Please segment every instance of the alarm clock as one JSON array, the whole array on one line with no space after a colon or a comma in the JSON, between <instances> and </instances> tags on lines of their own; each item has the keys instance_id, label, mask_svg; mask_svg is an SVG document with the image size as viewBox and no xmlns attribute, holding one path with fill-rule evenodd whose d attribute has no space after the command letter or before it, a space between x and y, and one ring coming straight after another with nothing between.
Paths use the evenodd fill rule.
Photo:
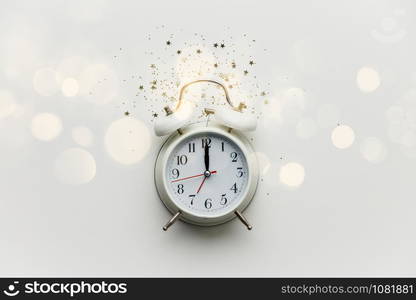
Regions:
<instances>
[{"instance_id":1,"label":"alarm clock","mask_svg":"<svg viewBox=\"0 0 416 300\"><path fill-rule=\"evenodd\" d=\"M242 213L252 200L257 188L259 175L257 158L252 146L242 132L246 131L255 130L257 123L256 117L242 113L246 107L244 103L234 106L231 101L227 89L221 83L211 80L197 80L184 85L180 90L178 102L175 109L171 110L168 106L165 107L166 115L155 122L154 129L157 136L169 136L162 146L156 160L154 174L155 183L158 194L163 203L173 216L162 229L166 231L177 219L189 223L204 226L210 226L224 223L238 217L250 231L252 227ZM186 88L190 85L201 82L206 82L215 84L222 88L229 107L216 109L204 108L207 117L206 121L185 126L190 119L189 104L183 102L183 95Z\"/></svg>"}]
</instances>

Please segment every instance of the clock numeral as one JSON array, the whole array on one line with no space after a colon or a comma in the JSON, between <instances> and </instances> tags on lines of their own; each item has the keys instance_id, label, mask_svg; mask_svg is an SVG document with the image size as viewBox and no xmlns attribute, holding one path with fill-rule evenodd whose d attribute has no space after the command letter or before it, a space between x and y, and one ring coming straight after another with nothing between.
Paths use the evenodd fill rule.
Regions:
<instances>
[{"instance_id":1,"label":"clock numeral","mask_svg":"<svg viewBox=\"0 0 416 300\"><path fill-rule=\"evenodd\" d=\"M183 194L184 192L184 188L183 184L178 184L177 190L178 194Z\"/></svg>"},{"instance_id":2,"label":"clock numeral","mask_svg":"<svg viewBox=\"0 0 416 300\"><path fill-rule=\"evenodd\" d=\"M203 138L202 141L202 148L205 148L206 143L209 148L211 144L211 138Z\"/></svg>"},{"instance_id":3,"label":"clock numeral","mask_svg":"<svg viewBox=\"0 0 416 300\"><path fill-rule=\"evenodd\" d=\"M224 142L221 142L221 151L224 152L224 148L225 148Z\"/></svg>"},{"instance_id":4,"label":"clock numeral","mask_svg":"<svg viewBox=\"0 0 416 300\"><path fill-rule=\"evenodd\" d=\"M220 203L221 205L225 205L227 203L227 199L226 196L225 198L226 194L222 194L221 197Z\"/></svg>"},{"instance_id":5,"label":"clock numeral","mask_svg":"<svg viewBox=\"0 0 416 300\"><path fill-rule=\"evenodd\" d=\"M206 198L204 205L206 209L210 209L212 206L212 199L208 198L207 200Z\"/></svg>"},{"instance_id":6,"label":"clock numeral","mask_svg":"<svg viewBox=\"0 0 416 300\"><path fill-rule=\"evenodd\" d=\"M190 153L195 152L195 143L190 143L188 144L189 152Z\"/></svg>"},{"instance_id":7,"label":"clock numeral","mask_svg":"<svg viewBox=\"0 0 416 300\"><path fill-rule=\"evenodd\" d=\"M188 159L186 155L179 155L181 156L177 156L177 165L185 165L187 163Z\"/></svg>"},{"instance_id":8,"label":"clock numeral","mask_svg":"<svg viewBox=\"0 0 416 300\"><path fill-rule=\"evenodd\" d=\"M177 179L178 178L180 174L179 170L175 168L175 169L172 170L173 179Z\"/></svg>"},{"instance_id":9,"label":"clock numeral","mask_svg":"<svg viewBox=\"0 0 416 300\"><path fill-rule=\"evenodd\" d=\"M238 156L236 152L231 152L230 155L231 159L232 157L232 162L237 162L237 156Z\"/></svg>"},{"instance_id":10,"label":"clock numeral","mask_svg":"<svg viewBox=\"0 0 416 300\"><path fill-rule=\"evenodd\" d=\"M194 200L196 196L195 194L187 196L191 198L191 200L190 204L193 205Z\"/></svg>"},{"instance_id":11,"label":"clock numeral","mask_svg":"<svg viewBox=\"0 0 416 300\"><path fill-rule=\"evenodd\" d=\"M238 192L237 186L235 182L230 189L231 190L235 192L233 193L237 193L237 190Z\"/></svg>"},{"instance_id":12,"label":"clock numeral","mask_svg":"<svg viewBox=\"0 0 416 300\"><path fill-rule=\"evenodd\" d=\"M244 168L240 167L237 167L237 177L242 177L244 173L242 170Z\"/></svg>"}]
</instances>

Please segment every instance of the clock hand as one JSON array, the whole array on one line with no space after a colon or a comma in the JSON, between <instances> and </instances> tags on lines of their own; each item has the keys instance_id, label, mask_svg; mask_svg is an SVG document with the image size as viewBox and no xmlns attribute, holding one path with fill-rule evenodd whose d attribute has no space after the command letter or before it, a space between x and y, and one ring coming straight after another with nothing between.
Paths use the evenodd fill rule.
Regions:
<instances>
[{"instance_id":1,"label":"clock hand","mask_svg":"<svg viewBox=\"0 0 416 300\"><path fill-rule=\"evenodd\" d=\"M203 180L200 185L196 193L198 194L202 187L205 181L208 177L206 175L203 179Z\"/></svg>"},{"instance_id":2,"label":"clock hand","mask_svg":"<svg viewBox=\"0 0 416 300\"><path fill-rule=\"evenodd\" d=\"M197 177L203 176L206 174L204 173L200 174L191 176L178 179L171 181L173 183L179 181L185 180ZM209 173L214 174L218 173L216 172L218 171L212 171Z\"/></svg>"},{"instance_id":3,"label":"clock hand","mask_svg":"<svg viewBox=\"0 0 416 300\"><path fill-rule=\"evenodd\" d=\"M205 153L204 157L205 169L206 172L209 171L209 147L207 141L205 144Z\"/></svg>"},{"instance_id":4,"label":"clock hand","mask_svg":"<svg viewBox=\"0 0 416 300\"><path fill-rule=\"evenodd\" d=\"M212 175L210 174L214 174L218 172L215 171L212 171L212 172L208 170L206 170L203 175L205 176L198 189L196 193L198 194L202 187L206 179Z\"/></svg>"}]
</instances>

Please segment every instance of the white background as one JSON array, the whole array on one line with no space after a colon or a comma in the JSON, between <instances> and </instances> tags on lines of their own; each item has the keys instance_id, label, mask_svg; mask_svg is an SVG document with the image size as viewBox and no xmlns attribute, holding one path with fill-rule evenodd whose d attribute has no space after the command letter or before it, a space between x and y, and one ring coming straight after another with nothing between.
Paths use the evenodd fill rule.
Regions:
<instances>
[{"instance_id":1,"label":"white background","mask_svg":"<svg viewBox=\"0 0 416 300\"><path fill-rule=\"evenodd\" d=\"M0 158L0 276L416 276L415 203L416 77L415 3L410 1L67 1L1 1L0 22ZM111 123L123 117L123 103L127 88L137 89L137 85L123 85L123 78L142 73L153 61L143 53L170 39L169 31L176 32L173 41L192 39L195 32L205 35L209 43L246 34L257 41L251 55L255 58L257 79L262 84L269 83L267 90L271 107L260 105L259 129L253 134L253 145L261 155L263 175L256 196L245 214L255 228L250 233L236 220L216 228L199 228L178 222L166 233L160 229L170 216L157 197L153 181L154 160L163 139L155 137L152 130L151 113L143 102L138 102L130 118L139 121L131 142L140 155L124 152L110 139L115 155L125 163L118 161L109 152L105 137ZM35 81L36 73L45 67L56 70L64 59L73 56L85 57L89 63L103 64L114 71L117 85L113 99L103 104L67 87L63 93L61 80L56 88L48 81ZM44 128L33 129L33 117L42 112L54 113L61 121L62 127L50 123ZM291 161L303 166L304 174L295 171L288 180L296 186L289 188L279 176L282 167ZM348 136L335 137L335 145L330 135L338 125L349 125L356 137L349 146ZM78 125L89 129L74 140L72 132ZM58 156L64 151L75 146L79 155ZM236 40L235 50L244 52L248 43ZM124 63L114 64L114 54L124 58ZM358 76L360 68L371 71L362 77ZM348 144L345 149L336 148L337 142ZM155 30L160 25L165 25L164 31ZM150 43L146 38L150 33L154 37ZM289 98L281 98L289 89ZM167 58L166 65L175 64ZM46 134L47 141L38 139Z\"/></svg>"}]
</instances>

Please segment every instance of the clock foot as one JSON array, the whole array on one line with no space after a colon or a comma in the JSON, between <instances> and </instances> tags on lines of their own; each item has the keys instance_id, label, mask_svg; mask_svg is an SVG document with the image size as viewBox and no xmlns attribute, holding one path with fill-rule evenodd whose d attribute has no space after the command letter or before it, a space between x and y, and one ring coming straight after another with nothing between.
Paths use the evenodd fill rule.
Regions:
<instances>
[{"instance_id":1,"label":"clock foot","mask_svg":"<svg viewBox=\"0 0 416 300\"><path fill-rule=\"evenodd\" d=\"M172 225L173 225L180 215L182 213L179 211L165 224L167 225L163 226L163 230L166 231L167 231L168 228Z\"/></svg>"},{"instance_id":2,"label":"clock foot","mask_svg":"<svg viewBox=\"0 0 416 300\"><path fill-rule=\"evenodd\" d=\"M251 231L252 227L248 222L248 221L239 211L235 211L235 213L242 223L246 226L249 231L250 229Z\"/></svg>"}]
</instances>

